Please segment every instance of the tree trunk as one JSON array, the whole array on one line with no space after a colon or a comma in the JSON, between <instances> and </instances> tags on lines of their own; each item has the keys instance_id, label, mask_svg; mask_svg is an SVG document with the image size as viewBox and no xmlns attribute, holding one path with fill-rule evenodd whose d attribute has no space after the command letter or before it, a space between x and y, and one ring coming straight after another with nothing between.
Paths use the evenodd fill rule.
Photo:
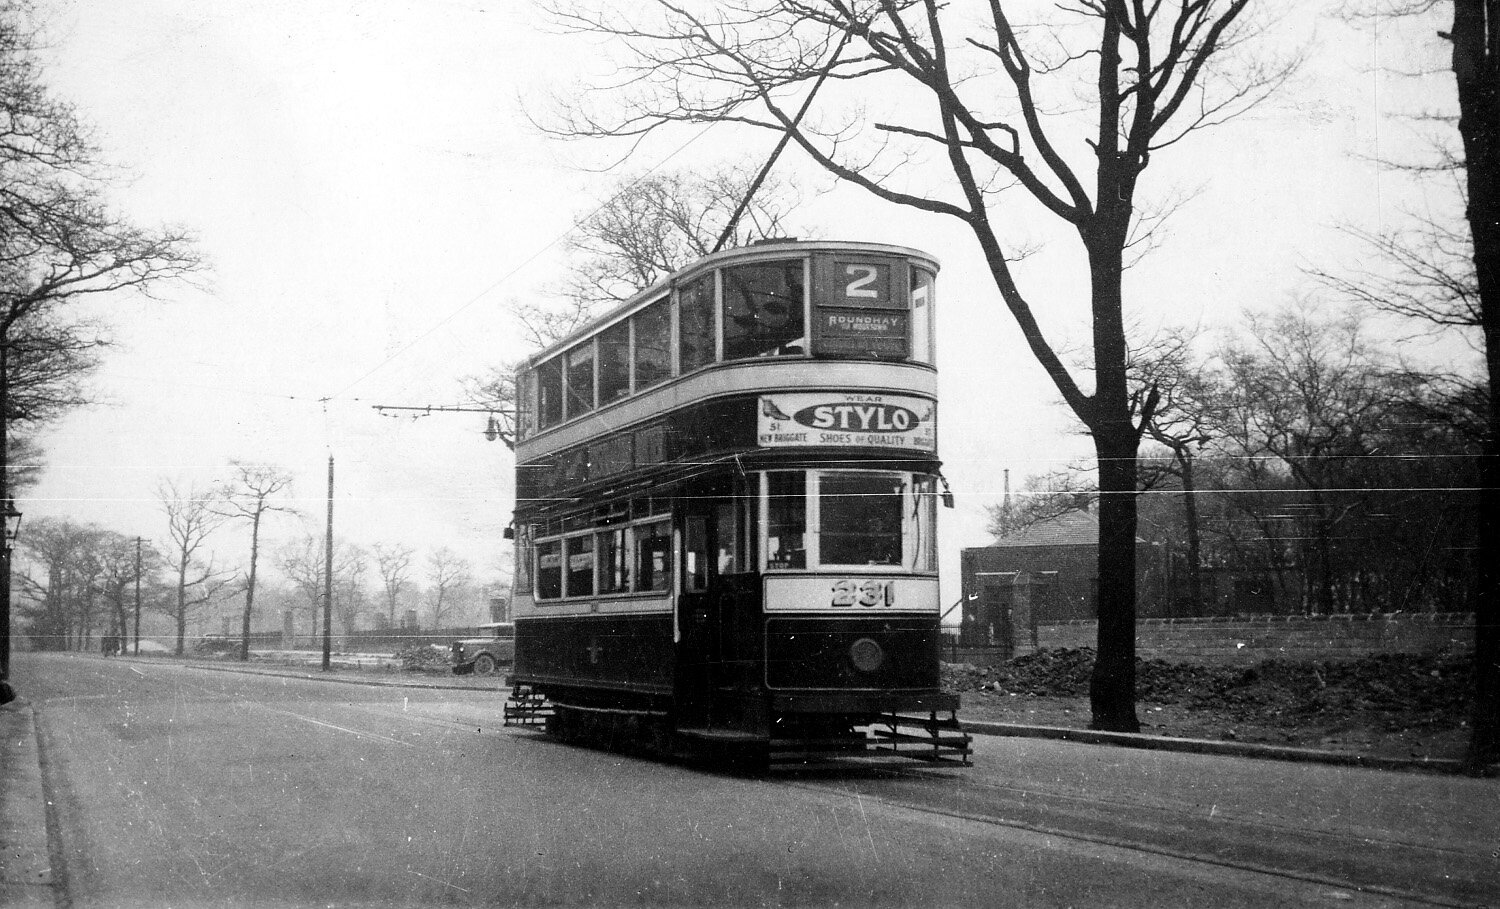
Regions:
<instances>
[{"instance_id":1,"label":"tree trunk","mask_svg":"<svg viewBox=\"0 0 1500 909\"><path fill-rule=\"evenodd\" d=\"M1202 581L1200 528L1195 491L1195 477L1192 453L1185 448L1179 454L1182 470L1185 520L1188 552L1188 571L1189 595L1192 615L1202 615L1204 602Z\"/></svg>"},{"instance_id":2,"label":"tree trunk","mask_svg":"<svg viewBox=\"0 0 1500 909\"><path fill-rule=\"evenodd\" d=\"M253 608L253 600L256 586L258 554L258 533L261 514L257 510L252 519L252 545L245 603L242 619L242 637L239 660L246 663L249 658L249 640L251 628Z\"/></svg>"},{"instance_id":3,"label":"tree trunk","mask_svg":"<svg viewBox=\"0 0 1500 909\"><path fill-rule=\"evenodd\" d=\"M1096 661L1090 687L1092 715L1090 728L1114 731L1137 732L1140 728L1135 706L1136 545L1137 502L1136 435L1127 422L1122 433L1108 434L1095 431L1100 483L1097 607L1098 615Z\"/></svg>"},{"instance_id":4,"label":"tree trunk","mask_svg":"<svg viewBox=\"0 0 1500 909\"><path fill-rule=\"evenodd\" d=\"M1133 423L1134 409L1127 372L1128 353L1123 312L1123 254L1129 231L1135 174L1129 157L1100 142L1098 210L1084 236L1090 263L1092 327L1096 388L1085 420L1093 437L1097 459L1100 491L1097 591L1097 635L1096 662L1090 686L1091 728L1111 731L1138 732L1140 727L1135 708L1136 538L1139 433ZM1101 64L1101 73L1112 81L1118 61L1112 38L1107 37L1104 45L1116 59ZM1101 91L1115 98L1113 84L1101 84ZM1101 138L1114 135L1101 125ZM1150 416L1142 413L1142 426Z\"/></svg>"},{"instance_id":5,"label":"tree trunk","mask_svg":"<svg viewBox=\"0 0 1500 909\"><path fill-rule=\"evenodd\" d=\"M185 556L180 564L177 591L176 625L177 635L174 653L178 656L184 655L184 648L186 632L186 572L187 560Z\"/></svg>"},{"instance_id":6,"label":"tree trunk","mask_svg":"<svg viewBox=\"0 0 1500 909\"><path fill-rule=\"evenodd\" d=\"M1471 734L1466 763L1474 773L1500 761L1500 48L1494 45L1496 24L1500 19L1500 3L1495 0L1454 0L1453 65L1459 96L1459 131L1463 142L1468 202L1466 214L1473 240L1481 325L1485 337L1489 395L1488 427L1481 457L1475 611L1476 615Z\"/></svg>"}]
</instances>

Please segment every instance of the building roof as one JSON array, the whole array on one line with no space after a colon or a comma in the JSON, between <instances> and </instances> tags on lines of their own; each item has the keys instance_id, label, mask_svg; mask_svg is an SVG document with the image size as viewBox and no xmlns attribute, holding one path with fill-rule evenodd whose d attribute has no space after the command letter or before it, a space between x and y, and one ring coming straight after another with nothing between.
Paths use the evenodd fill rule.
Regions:
<instances>
[{"instance_id":1,"label":"building roof","mask_svg":"<svg viewBox=\"0 0 1500 909\"><path fill-rule=\"evenodd\" d=\"M1069 511L1055 517L1039 521L997 539L990 546L1000 548L1038 546L1076 545L1096 546L1099 538L1098 520L1092 513L1084 511Z\"/></svg>"}]
</instances>

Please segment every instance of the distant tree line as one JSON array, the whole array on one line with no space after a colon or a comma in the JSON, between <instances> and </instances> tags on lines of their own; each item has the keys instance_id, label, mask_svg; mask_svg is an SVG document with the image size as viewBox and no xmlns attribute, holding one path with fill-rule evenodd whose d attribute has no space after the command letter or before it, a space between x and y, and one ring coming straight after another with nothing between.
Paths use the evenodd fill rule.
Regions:
<instances>
[{"instance_id":1,"label":"distant tree line","mask_svg":"<svg viewBox=\"0 0 1500 909\"><path fill-rule=\"evenodd\" d=\"M273 575L269 583L260 564L266 540L261 520L271 515L292 513L277 497L289 488L286 474L272 467L235 462L231 480L202 489L163 479L157 490L166 527L159 540L138 539L99 526L50 517L30 521L20 543L23 559L18 561L19 615L34 647L57 650L98 649L105 637L126 639L131 650L137 633L137 581L146 637L168 637L173 653L188 653L201 633L227 633L240 641L240 658L247 659L252 630L281 630L288 615L294 635L305 640L321 637L326 570L323 535L301 531L283 535L269 550ZM473 565L446 547L435 548L419 561L411 546L379 544L369 549L336 539L333 562L333 628L344 637L365 630L448 627L490 620L485 588L476 582ZM248 533L248 561L225 563L211 545L235 527Z\"/></svg>"},{"instance_id":2,"label":"distant tree line","mask_svg":"<svg viewBox=\"0 0 1500 909\"><path fill-rule=\"evenodd\" d=\"M1417 369L1375 343L1359 317L1302 302L1268 315L1248 316L1246 330L1200 356L1181 334L1159 337L1132 361L1135 382L1156 387L1162 397L1141 456L1139 538L1149 546L1141 584L1145 615L1207 615L1238 609L1309 614L1410 611L1467 611L1475 609L1479 467L1488 402L1484 385L1461 376ZM990 531L998 536L1094 503L1097 492L1082 466L1030 477L1017 500L990 507ZM1228 597L1229 584L1255 589L1255 596Z\"/></svg>"}]
</instances>

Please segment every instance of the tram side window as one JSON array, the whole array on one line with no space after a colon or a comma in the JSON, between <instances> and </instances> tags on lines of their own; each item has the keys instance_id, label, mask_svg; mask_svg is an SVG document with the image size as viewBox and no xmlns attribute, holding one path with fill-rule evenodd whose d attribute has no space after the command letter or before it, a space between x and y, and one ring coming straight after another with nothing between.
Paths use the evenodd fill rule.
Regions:
<instances>
[{"instance_id":1,"label":"tram side window","mask_svg":"<svg viewBox=\"0 0 1500 909\"><path fill-rule=\"evenodd\" d=\"M708 524L707 518L702 516L689 516L684 523L684 553L685 589L691 592L699 592L707 590L709 577Z\"/></svg>"},{"instance_id":2,"label":"tram side window","mask_svg":"<svg viewBox=\"0 0 1500 909\"><path fill-rule=\"evenodd\" d=\"M801 354L805 349L803 261L798 260L756 263L724 269L724 306L723 323L725 359Z\"/></svg>"},{"instance_id":3,"label":"tram side window","mask_svg":"<svg viewBox=\"0 0 1500 909\"><path fill-rule=\"evenodd\" d=\"M536 592L539 599L553 599L560 598L563 592L562 551L562 541L554 540L537 544Z\"/></svg>"},{"instance_id":4,"label":"tram side window","mask_svg":"<svg viewBox=\"0 0 1500 909\"><path fill-rule=\"evenodd\" d=\"M805 535L806 531L806 475L801 472L773 472L768 474L768 505L767 568L772 569L806 569Z\"/></svg>"},{"instance_id":5,"label":"tram side window","mask_svg":"<svg viewBox=\"0 0 1500 909\"><path fill-rule=\"evenodd\" d=\"M631 580L630 557L628 542L628 532L626 528L616 528L600 532L598 539L599 577L599 590L601 594L630 592Z\"/></svg>"},{"instance_id":6,"label":"tram side window","mask_svg":"<svg viewBox=\"0 0 1500 909\"><path fill-rule=\"evenodd\" d=\"M592 595L594 591L594 577L595 555L592 535L569 538L564 541L567 567L566 592L568 597L587 596Z\"/></svg>"},{"instance_id":7,"label":"tram side window","mask_svg":"<svg viewBox=\"0 0 1500 909\"><path fill-rule=\"evenodd\" d=\"M572 417L594 409L594 369L595 361L592 341L588 342L567 353L566 389L567 395L567 417Z\"/></svg>"},{"instance_id":8,"label":"tram side window","mask_svg":"<svg viewBox=\"0 0 1500 909\"><path fill-rule=\"evenodd\" d=\"M934 355L932 333L934 322L934 306L935 276L929 271L914 267L911 271L911 316L910 320L912 337L911 355L913 360L924 363L934 363Z\"/></svg>"},{"instance_id":9,"label":"tram side window","mask_svg":"<svg viewBox=\"0 0 1500 909\"><path fill-rule=\"evenodd\" d=\"M898 475L830 472L821 475L819 491L820 523L820 562L825 565L900 565L902 560L903 478Z\"/></svg>"},{"instance_id":10,"label":"tram side window","mask_svg":"<svg viewBox=\"0 0 1500 909\"><path fill-rule=\"evenodd\" d=\"M534 555L532 546L533 532L530 523L520 522L516 526L515 555L515 571L514 582L516 589L523 591L529 589L532 577L533 560Z\"/></svg>"},{"instance_id":11,"label":"tram side window","mask_svg":"<svg viewBox=\"0 0 1500 909\"><path fill-rule=\"evenodd\" d=\"M634 347L635 389L639 391L671 377L671 320L670 299L664 298L641 310L632 317L634 328Z\"/></svg>"},{"instance_id":12,"label":"tram side window","mask_svg":"<svg viewBox=\"0 0 1500 909\"><path fill-rule=\"evenodd\" d=\"M562 360L559 356L542 364L536 370L538 393L538 412L540 428L546 428L560 423L563 418L563 383Z\"/></svg>"},{"instance_id":13,"label":"tram side window","mask_svg":"<svg viewBox=\"0 0 1500 909\"><path fill-rule=\"evenodd\" d=\"M670 521L661 521L636 526L634 532L636 552L637 580L637 591L664 591L670 589L672 564L672 539Z\"/></svg>"},{"instance_id":14,"label":"tram side window","mask_svg":"<svg viewBox=\"0 0 1500 909\"><path fill-rule=\"evenodd\" d=\"M710 272L702 277L683 286L679 293L679 344L680 369L683 374L714 361L715 354L714 310L715 284L714 273Z\"/></svg>"},{"instance_id":15,"label":"tram side window","mask_svg":"<svg viewBox=\"0 0 1500 909\"><path fill-rule=\"evenodd\" d=\"M628 321L623 321L607 329L599 335L599 403L605 405L630 394L630 327Z\"/></svg>"},{"instance_id":16,"label":"tram side window","mask_svg":"<svg viewBox=\"0 0 1500 909\"><path fill-rule=\"evenodd\" d=\"M517 414L516 418L517 434L520 439L529 438L536 430L535 372L523 371L516 376L517 392Z\"/></svg>"}]
</instances>

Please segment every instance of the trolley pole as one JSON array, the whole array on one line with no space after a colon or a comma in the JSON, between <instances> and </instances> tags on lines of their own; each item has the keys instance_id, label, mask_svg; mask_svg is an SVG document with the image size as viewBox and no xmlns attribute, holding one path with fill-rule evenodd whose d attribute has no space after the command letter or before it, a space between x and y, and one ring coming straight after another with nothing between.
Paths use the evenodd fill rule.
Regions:
<instances>
[{"instance_id":1,"label":"trolley pole","mask_svg":"<svg viewBox=\"0 0 1500 909\"><path fill-rule=\"evenodd\" d=\"M327 521L325 544L325 574L322 670L326 672L331 670L331 613L333 606L333 530L334 458L330 453L328 464Z\"/></svg>"}]
</instances>

